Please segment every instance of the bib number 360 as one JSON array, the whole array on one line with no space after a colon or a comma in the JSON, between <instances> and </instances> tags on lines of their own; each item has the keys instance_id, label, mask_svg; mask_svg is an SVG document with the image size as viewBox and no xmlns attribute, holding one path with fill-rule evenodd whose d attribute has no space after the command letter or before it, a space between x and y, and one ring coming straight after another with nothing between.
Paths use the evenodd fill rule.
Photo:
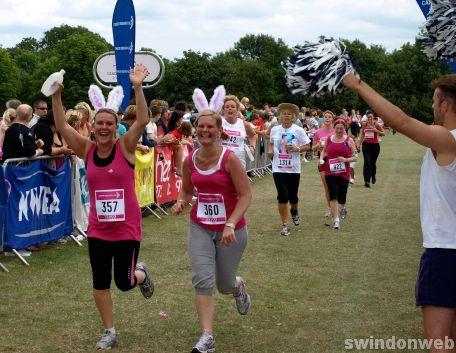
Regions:
<instances>
[{"instance_id":1,"label":"bib number 360","mask_svg":"<svg viewBox=\"0 0 456 353\"><path fill-rule=\"evenodd\" d=\"M226 224L226 210L224 202L223 194L211 194L199 193L198 196L198 200L197 217L198 221L204 224Z\"/></svg>"}]
</instances>

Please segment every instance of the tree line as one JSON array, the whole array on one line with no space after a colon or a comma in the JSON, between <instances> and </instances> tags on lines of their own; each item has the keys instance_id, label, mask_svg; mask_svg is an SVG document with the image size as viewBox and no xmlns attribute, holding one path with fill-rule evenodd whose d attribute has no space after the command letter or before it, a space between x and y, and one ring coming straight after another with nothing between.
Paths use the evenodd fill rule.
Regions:
<instances>
[{"instance_id":1,"label":"tree line","mask_svg":"<svg viewBox=\"0 0 456 353\"><path fill-rule=\"evenodd\" d=\"M172 59L163 58L165 65L165 77L160 84L146 91L147 99L157 98L167 100L171 105L180 100L190 102L194 87L199 87L210 96L215 87L223 83L228 93L248 97L253 105L259 107L266 103L274 106L282 102L290 102L303 106L335 110L336 115L342 108L366 110L366 104L353 92L317 97L292 95L287 87L281 62L293 52L282 40L265 34L248 34L239 39L230 50L213 55L189 50L183 52L182 58ZM87 101L88 86L94 82L92 74L93 63L99 55L113 50L113 46L99 35L81 26L76 27L62 25L45 32L41 40L29 36L12 48L0 48L0 105L13 97L28 103L43 97L39 89L49 74L63 68L66 72L64 81L65 87L64 104L69 107L82 100ZM433 121L431 102L433 91L429 84L431 80L450 72L444 61L432 61L422 53L421 43L416 39L414 44L406 43L399 49L389 53L380 45L368 46L358 40L351 41L342 39L359 69L362 78L383 95L411 115L424 121ZM148 48L141 48L146 51L154 51Z\"/></svg>"}]
</instances>

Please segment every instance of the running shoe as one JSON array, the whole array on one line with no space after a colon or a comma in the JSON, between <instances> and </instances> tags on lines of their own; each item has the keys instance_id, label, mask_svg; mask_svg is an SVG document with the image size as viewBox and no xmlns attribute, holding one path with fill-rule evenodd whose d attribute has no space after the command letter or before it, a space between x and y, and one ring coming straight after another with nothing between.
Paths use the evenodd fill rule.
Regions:
<instances>
[{"instance_id":1,"label":"running shoe","mask_svg":"<svg viewBox=\"0 0 456 353\"><path fill-rule=\"evenodd\" d=\"M372 184L376 184L376 178L374 177L372 177Z\"/></svg>"},{"instance_id":2,"label":"running shoe","mask_svg":"<svg viewBox=\"0 0 456 353\"><path fill-rule=\"evenodd\" d=\"M199 340L193 348L191 352L192 353L200 353L215 352L215 339L205 331L202 335Z\"/></svg>"},{"instance_id":3,"label":"running shoe","mask_svg":"<svg viewBox=\"0 0 456 353\"><path fill-rule=\"evenodd\" d=\"M111 333L109 330L105 329L101 338L97 343L96 345L96 349L109 350L117 344L117 336L115 333Z\"/></svg>"},{"instance_id":4,"label":"running shoe","mask_svg":"<svg viewBox=\"0 0 456 353\"><path fill-rule=\"evenodd\" d=\"M300 218L299 214L295 214L294 216L292 213L292 220L294 225L296 226L300 225Z\"/></svg>"},{"instance_id":5,"label":"running shoe","mask_svg":"<svg viewBox=\"0 0 456 353\"><path fill-rule=\"evenodd\" d=\"M364 183L365 187L369 188L370 187L370 183L369 182L365 182L365 185Z\"/></svg>"},{"instance_id":6,"label":"running shoe","mask_svg":"<svg viewBox=\"0 0 456 353\"><path fill-rule=\"evenodd\" d=\"M332 227L334 228L332 229L340 229L340 221L338 220L334 220L333 223Z\"/></svg>"},{"instance_id":7,"label":"running shoe","mask_svg":"<svg viewBox=\"0 0 456 353\"><path fill-rule=\"evenodd\" d=\"M326 219L327 218L331 217L331 209L328 209L326 213L325 214Z\"/></svg>"},{"instance_id":8,"label":"running shoe","mask_svg":"<svg viewBox=\"0 0 456 353\"><path fill-rule=\"evenodd\" d=\"M151 298L154 292L154 284L150 276L149 271L147 267L143 262L137 264L135 270L139 270L144 272L145 276L143 281L139 286L140 290L143 296L147 299Z\"/></svg>"},{"instance_id":9,"label":"running shoe","mask_svg":"<svg viewBox=\"0 0 456 353\"><path fill-rule=\"evenodd\" d=\"M286 236L290 235L290 231L288 225L284 224L280 233L282 236Z\"/></svg>"},{"instance_id":10,"label":"running shoe","mask_svg":"<svg viewBox=\"0 0 456 353\"><path fill-rule=\"evenodd\" d=\"M240 315L246 315L248 312L251 302L250 296L249 295L246 291L245 281L241 278L240 279L240 283L241 281L240 288L240 292L238 296L233 295L235 299L237 309Z\"/></svg>"},{"instance_id":11,"label":"running shoe","mask_svg":"<svg viewBox=\"0 0 456 353\"><path fill-rule=\"evenodd\" d=\"M350 184L354 184L354 178L350 178L349 182Z\"/></svg>"},{"instance_id":12,"label":"running shoe","mask_svg":"<svg viewBox=\"0 0 456 353\"><path fill-rule=\"evenodd\" d=\"M342 207L340 211L340 216L343 220L344 219L347 217L347 212L348 214L346 207Z\"/></svg>"}]
</instances>

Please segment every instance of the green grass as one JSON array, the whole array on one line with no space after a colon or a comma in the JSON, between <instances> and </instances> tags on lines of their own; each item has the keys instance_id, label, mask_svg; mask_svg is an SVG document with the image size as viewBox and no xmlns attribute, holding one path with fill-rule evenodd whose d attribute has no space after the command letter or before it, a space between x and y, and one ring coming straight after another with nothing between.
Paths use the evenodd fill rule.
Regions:
<instances>
[{"instance_id":1,"label":"green grass","mask_svg":"<svg viewBox=\"0 0 456 353\"><path fill-rule=\"evenodd\" d=\"M422 248L419 220L419 168L424 149L400 135L388 136L383 139L378 167L377 184L367 190L362 183L362 156L356 169L357 179L348 196L349 217L342 222L342 229L336 232L324 225L325 206L322 188L315 161L304 165L300 189L300 211L303 221L300 227L293 227L291 237L280 237L280 221L277 210L275 189L271 175L253 182L253 202L248 212L249 244L243 258L239 272L246 280L253 302L248 316L242 317L237 314L232 297L216 294L215 328L218 352L296 352L329 353L344 352L344 340L348 338L418 338L422 337L421 311L414 306L414 286ZM91 296L91 276L86 244L81 248L73 244L50 246L29 258L30 267L23 266L18 259L4 257L0 259L9 269L10 273L0 273L0 353L19 352L92 352L101 332L102 327ZM151 300L145 301L137 289L126 293L113 288L114 312L120 343L114 352L189 352L199 336L199 327L193 302L193 290L191 286L191 270L186 248L188 216L170 216L160 220L150 217L143 219L144 236L140 256L151 268L157 289ZM159 317L160 310L169 313L169 318Z\"/></svg>"}]
</instances>

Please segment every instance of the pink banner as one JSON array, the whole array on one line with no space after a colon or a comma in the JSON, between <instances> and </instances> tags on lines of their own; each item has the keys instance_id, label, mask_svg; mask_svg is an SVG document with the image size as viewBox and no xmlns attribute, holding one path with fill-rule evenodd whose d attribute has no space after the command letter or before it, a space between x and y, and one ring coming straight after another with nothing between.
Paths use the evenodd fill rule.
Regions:
<instances>
[{"instance_id":1,"label":"pink banner","mask_svg":"<svg viewBox=\"0 0 456 353\"><path fill-rule=\"evenodd\" d=\"M174 165L172 155L172 151L170 147L157 146L155 149L155 179L156 183L155 187L156 195L156 202L160 205L177 200L178 195L182 187L182 181L181 177L177 176L173 169Z\"/></svg>"}]
</instances>

